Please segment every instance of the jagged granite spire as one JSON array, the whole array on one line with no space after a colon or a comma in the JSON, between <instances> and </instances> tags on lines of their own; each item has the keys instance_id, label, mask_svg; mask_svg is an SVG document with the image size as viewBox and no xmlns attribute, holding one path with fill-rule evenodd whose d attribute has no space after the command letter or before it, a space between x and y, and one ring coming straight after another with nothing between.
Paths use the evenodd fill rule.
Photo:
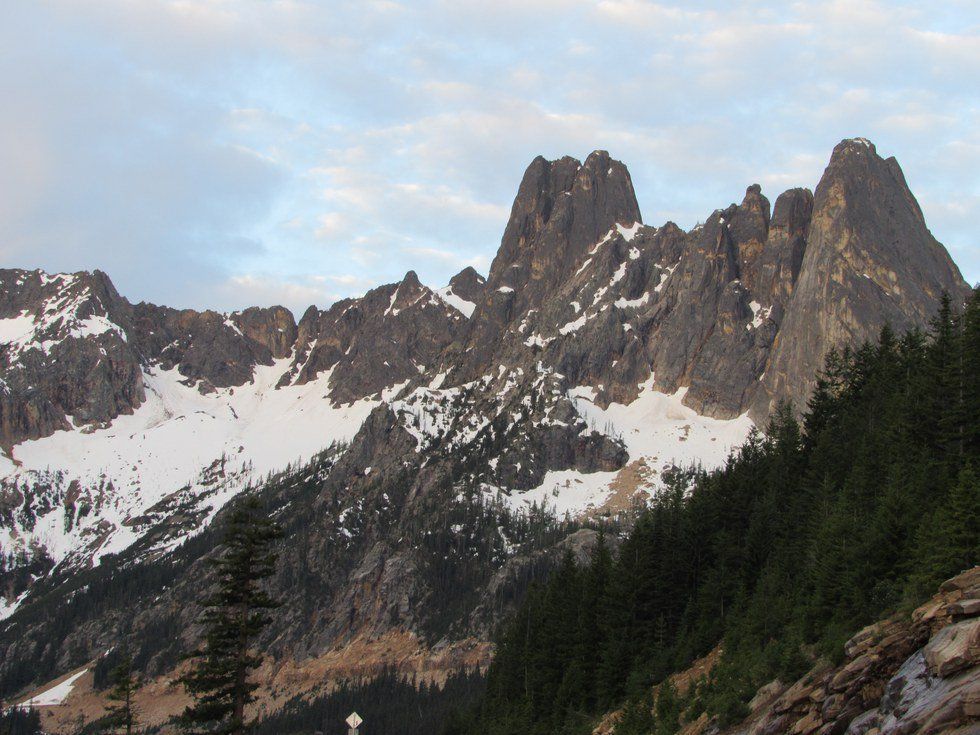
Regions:
<instances>
[{"instance_id":1,"label":"jagged granite spire","mask_svg":"<svg viewBox=\"0 0 980 735\"><path fill-rule=\"evenodd\" d=\"M753 406L753 415L761 421L777 399L788 398L802 411L814 384L814 374L822 365L825 354L832 348L874 339L885 322L898 331L927 324L936 312L938 301L944 290L960 301L969 289L945 248L934 238L895 158L881 159L873 143L863 138L844 140L836 146L814 194L813 205L800 272L763 379L763 389Z\"/></svg>"},{"instance_id":2,"label":"jagged granite spire","mask_svg":"<svg viewBox=\"0 0 980 735\"><path fill-rule=\"evenodd\" d=\"M624 164L611 158L606 151L596 150L583 163L569 156L550 162L540 156L534 159L525 172L516 196L500 247L492 263L483 300L478 304L471 324L461 376L475 377L500 346L500 337L514 318L520 317L554 297L580 266L589 249L617 225L631 226L642 221L629 172Z\"/></svg>"},{"instance_id":3,"label":"jagged granite spire","mask_svg":"<svg viewBox=\"0 0 980 735\"><path fill-rule=\"evenodd\" d=\"M492 264L488 281L490 288L508 287L521 288L527 298L532 298L567 277L569 269L579 261L585 250L597 241L616 224L631 225L642 220L629 174L624 163L611 159L607 151L595 151L582 163L573 158L566 157L550 162L539 156L528 167L518 190L499 250ZM523 290L530 285L532 294Z\"/></svg>"}]
</instances>

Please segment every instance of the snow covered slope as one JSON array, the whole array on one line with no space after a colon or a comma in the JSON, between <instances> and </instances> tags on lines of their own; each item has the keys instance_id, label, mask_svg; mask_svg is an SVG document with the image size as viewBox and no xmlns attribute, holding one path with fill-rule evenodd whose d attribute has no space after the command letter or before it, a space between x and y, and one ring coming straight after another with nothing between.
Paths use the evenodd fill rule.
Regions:
<instances>
[{"instance_id":1,"label":"snow covered slope","mask_svg":"<svg viewBox=\"0 0 980 735\"><path fill-rule=\"evenodd\" d=\"M257 366L252 383L204 394L185 384L175 369L148 368L144 374L147 400L130 415L118 416L108 427L92 430L75 427L17 445L0 462L5 492L37 497L37 489L48 483L48 503L37 503L32 519L15 515L15 524L0 529L0 548L7 554L41 545L55 564L82 553L96 562L103 554L120 552L139 537L141 525L134 521L179 490L191 497L207 497L203 523L232 496L247 485L294 462L301 463L332 443L349 441L369 413L385 396L335 407L328 398L330 372L302 386L275 387L290 361L283 359L270 366ZM226 480L214 494L215 468Z\"/></svg>"},{"instance_id":2,"label":"snow covered slope","mask_svg":"<svg viewBox=\"0 0 980 735\"><path fill-rule=\"evenodd\" d=\"M700 415L682 403L685 392L683 388L670 395L653 389L654 378L653 374L640 388L639 396L627 405L614 403L604 409L594 404L596 389L587 386L572 389L568 393L581 417L595 429L623 442L630 460L624 467L616 471L587 473L575 470L550 470L541 484L530 490L505 494L508 504L517 508L533 504L551 509L556 513L576 515L590 509L620 509L636 496L652 496L663 487L663 473L672 468L698 466L711 469L723 464L731 451L743 443L755 424L745 415L725 421Z\"/></svg>"}]
</instances>

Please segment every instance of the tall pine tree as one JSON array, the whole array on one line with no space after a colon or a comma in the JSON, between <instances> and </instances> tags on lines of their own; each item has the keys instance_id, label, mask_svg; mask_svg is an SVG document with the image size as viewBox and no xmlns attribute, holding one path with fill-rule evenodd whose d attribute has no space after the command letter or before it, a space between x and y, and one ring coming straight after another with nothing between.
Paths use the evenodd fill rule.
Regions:
<instances>
[{"instance_id":1,"label":"tall pine tree","mask_svg":"<svg viewBox=\"0 0 980 735\"><path fill-rule=\"evenodd\" d=\"M108 695L109 703L106 707L106 714L104 722L109 732L117 733L123 732L127 735L132 735L138 726L137 713L133 700L136 690L141 686L133 670L131 657L127 654L113 670L110 675L112 687Z\"/></svg>"},{"instance_id":2,"label":"tall pine tree","mask_svg":"<svg viewBox=\"0 0 980 735\"><path fill-rule=\"evenodd\" d=\"M217 591L203 601L204 611L201 619L205 630L203 645L188 656L195 661L192 669L179 680L195 699L194 704L186 708L179 721L186 729L221 735L244 735L249 724L245 714L246 706L255 700L254 693L258 685L250 679L250 673L261 664L262 658L253 648L257 637L270 621L268 611L279 605L259 584L273 574L277 556L271 544L282 535L280 529L267 518L256 499L248 498L238 502L231 511L221 553L214 563L217 570Z\"/></svg>"}]
</instances>

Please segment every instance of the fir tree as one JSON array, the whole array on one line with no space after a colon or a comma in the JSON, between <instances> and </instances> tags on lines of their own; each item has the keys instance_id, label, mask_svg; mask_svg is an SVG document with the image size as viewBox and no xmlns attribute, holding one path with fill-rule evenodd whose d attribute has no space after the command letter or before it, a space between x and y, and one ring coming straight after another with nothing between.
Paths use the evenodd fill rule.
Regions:
<instances>
[{"instance_id":1,"label":"fir tree","mask_svg":"<svg viewBox=\"0 0 980 735\"><path fill-rule=\"evenodd\" d=\"M109 732L123 732L127 735L132 735L138 726L137 713L133 700L135 693L140 685L139 681L132 668L132 659L127 653L109 675L112 688L108 695L109 703L106 707L105 725Z\"/></svg>"},{"instance_id":2,"label":"fir tree","mask_svg":"<svg viewBox=\"0 0 980 735\"><path fill-rule=\"evenodd\" d=\"M248 498L236 504L231 511L221 553L214 563L217 570L217 591L203 602L204 612L201 619L205 630L203 645L188 656L195 661L192 669L179 680L195 699L179 719L184 728L223 735L243 735L249 725L245 713L246 706L255 700L254 693L258 685L249 679L250 673L260 665L263 657L252 650L256 639L271 620L267 613L279 604L259 585L262 580L272 575L277 556L270 545L282 535L280 529L265 516L257 500Z\"/></svg>"}]
</instances>

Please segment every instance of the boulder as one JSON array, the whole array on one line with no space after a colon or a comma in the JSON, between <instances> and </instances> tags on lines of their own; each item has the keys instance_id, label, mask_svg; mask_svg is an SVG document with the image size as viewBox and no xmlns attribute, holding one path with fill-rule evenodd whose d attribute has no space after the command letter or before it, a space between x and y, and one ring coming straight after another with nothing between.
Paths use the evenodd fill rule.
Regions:
<instances>
[{"instance_id":1,"label":"boulder","mask_svg":"<svg viewBox=\"0 0 980 735\"><path fill-rule=\"evenodd\" d=\"M936 676L947 677L964 669L972 667L980 663L980 617L959 622L945 627L929 641L924 650L925 658L931 672Z\"/></svg>"}]
</instances>

